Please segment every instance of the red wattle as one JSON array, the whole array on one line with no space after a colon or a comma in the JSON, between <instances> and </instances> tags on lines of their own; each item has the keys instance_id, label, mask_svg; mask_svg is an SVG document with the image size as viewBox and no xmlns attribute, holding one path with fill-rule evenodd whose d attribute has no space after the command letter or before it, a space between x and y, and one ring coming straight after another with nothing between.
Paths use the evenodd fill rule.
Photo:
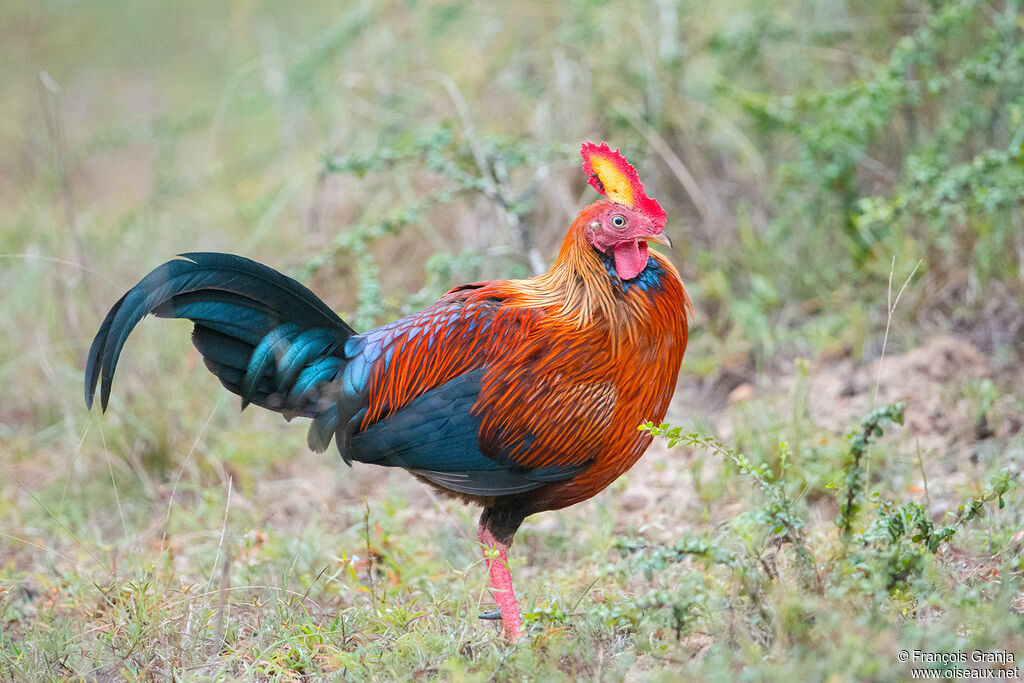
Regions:
<instances>
[{"instance_id":1,"label":"red wattle","mask_svg":"<svg viewBox=\"0 0 1024 683\"><path fill-rule=\"evenodd\" d=\"M646 242L639 240L629 240L615 245L614 253L616 272L621 280L630 280L637 276L647 265L649 256Z\"/></svg>"}]
</instances>

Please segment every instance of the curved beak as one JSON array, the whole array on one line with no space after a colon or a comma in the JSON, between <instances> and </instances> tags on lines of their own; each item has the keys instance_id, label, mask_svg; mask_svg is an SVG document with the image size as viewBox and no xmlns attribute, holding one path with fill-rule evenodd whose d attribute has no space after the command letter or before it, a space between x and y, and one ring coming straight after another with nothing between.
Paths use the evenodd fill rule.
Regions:
<instances>
[{"instance_id":1,"label":"curved beak","mask_svg":"<svg viewBox=\"0 0 1024 683\"><path fill-rule=\"evenodd\" d=\"M657 234L638 236L637 239L641 239L650 242L655 242L671 249L673 245L669 237L663 233L659 233Z\"/></svg>"}]
</instances>

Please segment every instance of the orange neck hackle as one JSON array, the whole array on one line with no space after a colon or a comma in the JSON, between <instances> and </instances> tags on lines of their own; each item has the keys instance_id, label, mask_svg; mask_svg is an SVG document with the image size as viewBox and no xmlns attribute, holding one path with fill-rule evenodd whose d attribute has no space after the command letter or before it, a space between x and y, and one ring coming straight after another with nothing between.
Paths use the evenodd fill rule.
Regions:
<instances>
[{"instance_id":1,"label":"orange neck hackle","mask_svg":"<svg viewBox=\"0 0 1024 683\"><path fill-rule=\"evenodd\" d=\"M606 324L617 348L622 341L634 339L635 325L648 315L645 296L623 296L611 279L595 248L587 238L587 229L596 216L606 210L613 203L605 198L587 207L578 214L562 243L559 253L551 269L545 273L525 281L519 281L523 305L555 307L577 330L596 323ZM668 260L655 252L649 254L666 272L666 276L678 281L678 273Z\"/></svg>"}]
</instances>

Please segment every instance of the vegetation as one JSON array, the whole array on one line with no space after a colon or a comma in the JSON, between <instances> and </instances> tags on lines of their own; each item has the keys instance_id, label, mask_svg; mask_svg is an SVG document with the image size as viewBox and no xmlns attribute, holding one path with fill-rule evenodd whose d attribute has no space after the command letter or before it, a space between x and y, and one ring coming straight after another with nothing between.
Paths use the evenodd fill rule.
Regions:
<instances>
[{"instance_id":1,"label":"vegetation","mask_svg":"<svg viewBox=\"0 0 1024 683\"><path fill-rule=\"evenodd\" d=\"M9 2L0 29L8 62L0 92L0 335L0 531L0 679L285 679L679 679L903 679L911 675L898 650L1006 652L1024 659L1024 510L1018 478L1024 461L1024 13L1016 1L929 0L783 3L523 1L514 6L416 1L329 3L105 3ZM575 211L595 198L578 169L578 143L587 137L621 147L669 213L675 260L699 309L669 425L644 425L658 438L632 472L595 500L529 520L517 537L514 565L530 636L510 649L476 615L491 608L468 508L434 498L409 478L308 453L304 429L251 409L241 414L189 349L187 325L143 323L128 345L107 415L87 414L81 399L85 353L102 316L126 288L174 253L207 249L244 253L303 279L360 330L418 308L451 286L476 279L528 276L549 264Z\"/></svg>"}]
</instances>

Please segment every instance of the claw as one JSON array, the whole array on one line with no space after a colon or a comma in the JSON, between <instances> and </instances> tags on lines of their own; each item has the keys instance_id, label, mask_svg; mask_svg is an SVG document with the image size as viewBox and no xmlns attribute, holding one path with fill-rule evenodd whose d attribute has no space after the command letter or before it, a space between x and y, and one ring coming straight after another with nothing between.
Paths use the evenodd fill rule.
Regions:
<instances>
[{"instance_id":1,"label":"claw","mask_svg":"<svg viewBox=\"0 0 1024 683\"><path fill-rule=\"evenodd\" d=\"M480 614L478 618L482 620L502 620L500 608L492 611Z\"/></svg>"}]
</instances>

